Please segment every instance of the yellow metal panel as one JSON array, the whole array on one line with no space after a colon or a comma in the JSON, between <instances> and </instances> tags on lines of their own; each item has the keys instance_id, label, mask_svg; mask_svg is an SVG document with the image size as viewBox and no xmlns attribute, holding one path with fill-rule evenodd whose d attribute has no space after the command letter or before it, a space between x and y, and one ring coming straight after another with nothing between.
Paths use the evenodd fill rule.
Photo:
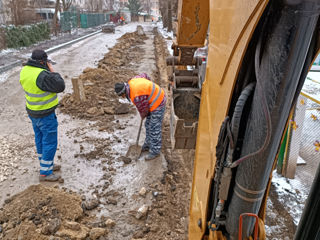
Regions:
<instances>
[{"instance_id":1,"label":"yellow metal panel","mask_svg":"<svg viewBox=\"0 0 320 240\"><path fill-rule=\"evenodd\" d=\"M203 85L200 110L196 151L195 156L193 180L189 224L189 239L192 240L202 239L206 223L210 183L213 177L215 162L215 149L221 124L226 117L232 95L233 89L242 59L253 32L268 1L266 0L240 0L236 1L216 0L210 0L210 34L208 59L206 79ZM199 219L202 219L202 229L197 224Z\"/></svg>"},{"instance_id":2,"label":"yellow metal panel","mask_svg":"<svg viewBox=\"0 0 320 240\"><path fill-rule=\"evenodd\" d=\"M209 19L209 0L183 0L179 6L178 17L178 26L177 41L177 45L182 47L185 46L190 47L199 46L203 46L206 37Z\"/></svg>"}]
</instances>

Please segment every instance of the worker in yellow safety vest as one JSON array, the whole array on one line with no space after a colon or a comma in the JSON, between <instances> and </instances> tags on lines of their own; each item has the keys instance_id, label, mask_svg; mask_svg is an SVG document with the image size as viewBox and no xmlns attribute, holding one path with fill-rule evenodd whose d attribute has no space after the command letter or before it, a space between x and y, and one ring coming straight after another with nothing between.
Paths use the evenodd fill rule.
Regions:
<instances>
[{"instance_id":1,"label":"worker in yellow safety vest","mask_svg":"<svg viewBox=\"0 0 320 240\"><path fill-rule=\"evenodd\" d=\"M20 73L20 84L21 84L25 94L26 104L26 108L28 115L31 120L35 136L35 141L39 162L40 160L40 172L39 181L59 181L60 176L54 173L52 172L60 170L61 165L54 164L54 158L57 147L57 130L58 124L55 112L58 102L57 93L63 92L65 88L65 84L63 79L59 73L54 72L51 62L48 58L46 52L40 49L36 49L32 53L31 57L22 69Z\"/></svg>"}]
</instances>

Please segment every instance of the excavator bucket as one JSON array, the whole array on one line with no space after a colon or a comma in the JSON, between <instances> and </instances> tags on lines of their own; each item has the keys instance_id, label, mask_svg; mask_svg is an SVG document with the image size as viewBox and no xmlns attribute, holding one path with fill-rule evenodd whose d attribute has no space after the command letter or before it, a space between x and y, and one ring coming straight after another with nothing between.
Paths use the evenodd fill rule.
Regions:
<instances>
[{"instance_id":1,"label":"excavator bucket","mask_svg":"<svg viewBox=\"0 0 320 240\"><path fill-rule=\"evenodd\" d=\"M178 19L176 37L172 45L173 53L172 57L167 58L167 65L171 67L172 72L169 74L169 78L172 83L171 125L171 141L174 149L194 149L196 144L199 110L200 106L201 78L199 74L199 59L195 55L198 48L202 48L205 44L209 21L209 1L205 0L190 0L188 1L180 1L178 8Z\"/></svg>"},{"instance_id":2,"label":"excavator bucket","mask_svg":"<svg viewBox=\"0 0 320 240\"><path fill-rule=\"evenodd\" d=\"M173 69L172 79L171 77L172 85L171 91L172 95L170 128L172 147L175 149L194 149L196 144L196 139L198 122L200 103L200 91L199 84L198 69L189 70L183 69ZM172 59L167 59L167 62L172 63Z\"/></svg>"},{"instance_id":3,"label":"excavator bucket","mask_svg":"<svg viewBox=\"0 0 320 240\"><path fill-rule=\"evenodd\" d=\"M197 131L199 110L200 104L200 89L181 89L175 89L173 90L171 110L171 120L170 122L172 147L176 149L195 149Z\"/></svg>"}]
</instances>

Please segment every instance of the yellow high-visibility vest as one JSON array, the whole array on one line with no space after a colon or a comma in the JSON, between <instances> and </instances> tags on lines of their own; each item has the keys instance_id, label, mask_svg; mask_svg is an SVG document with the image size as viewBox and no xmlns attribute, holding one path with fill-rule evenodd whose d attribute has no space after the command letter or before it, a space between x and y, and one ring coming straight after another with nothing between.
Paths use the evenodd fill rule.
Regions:
<instances>
[{"instance_id":1,"label":"yellow high-visibility vest","mask_svg":"<svg viewBox=\"0 0 320 240\"><path fill-rule=\"evenodd\" d=\"M25 92L26 104L27 108L31 110L36 111L46 110L58 105L58 101L57 94L55 93L48 92L44 91L37 87L36 82L37 78L41 72L46 70L37 67L29 66L24 66L20 73L20 82Z\"/></svg>"}]
</instances>

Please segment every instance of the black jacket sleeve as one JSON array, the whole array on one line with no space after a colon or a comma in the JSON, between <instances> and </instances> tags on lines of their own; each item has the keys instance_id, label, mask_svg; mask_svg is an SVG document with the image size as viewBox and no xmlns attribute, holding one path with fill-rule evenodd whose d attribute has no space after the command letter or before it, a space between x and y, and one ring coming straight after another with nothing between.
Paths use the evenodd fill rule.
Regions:
<instances>
[{"instance_id":1,"label":"black jacket sleeve","mask_svg":"<svg viewBox=\"0 0 320 240\"><path fill-rule=\"evenodd\" d=\"M63 92L65 88L65 83L63 79L59 73L52 72L46 71L42 71L39 75L36 81L37 86L42 90L44 91L58 93Z\"/></svg>"}]
</instances>

